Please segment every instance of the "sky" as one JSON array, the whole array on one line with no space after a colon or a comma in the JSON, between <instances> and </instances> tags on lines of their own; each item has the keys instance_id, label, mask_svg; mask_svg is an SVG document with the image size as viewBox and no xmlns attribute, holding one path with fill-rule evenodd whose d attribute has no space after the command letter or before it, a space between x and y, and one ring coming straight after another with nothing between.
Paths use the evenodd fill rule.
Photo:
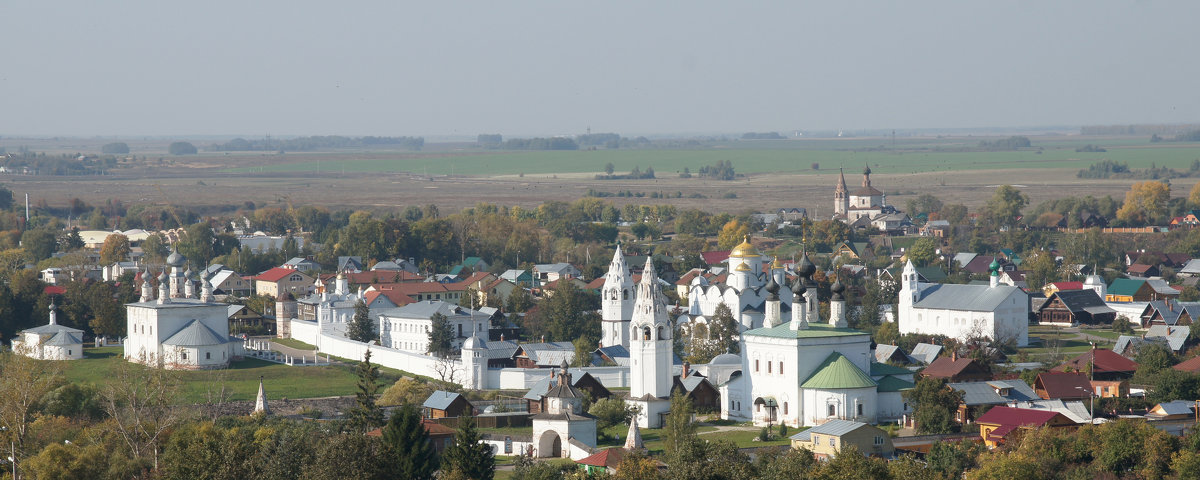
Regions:
<instances>
[{"instance_id":1,"label":"sky","mask_svg":"<svg viewBox=\"0 0 1200 480\"><path fill-rule=\"evenodd\" d=\"M482 132L521 136L608 132L636 135L762 131L945 128L1200 122L1200 63L1196 50L1200 2L1145 0L748 1L394 1L175 1L6 0L0 8L0 135L126 136L217 135L408 135L473 137Z\"/></svg>"}]
</instances>

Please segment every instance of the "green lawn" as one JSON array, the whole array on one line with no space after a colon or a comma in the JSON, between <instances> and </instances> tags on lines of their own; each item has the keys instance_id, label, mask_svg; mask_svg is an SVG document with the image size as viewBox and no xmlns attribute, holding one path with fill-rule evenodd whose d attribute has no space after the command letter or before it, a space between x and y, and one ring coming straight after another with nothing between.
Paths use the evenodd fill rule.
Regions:
<instances>
[{"instance_id":1,"label":"green lawn","mask_svg":"<svg viewBox=\"0 0 1200 480\"><path fill-rule=\"evenodd\" d=\"M1121 334L1108 329L1081 329L1081 333L1085 333L1090 335L1097 336L1112 340L1114 343Z\"/></svg>"},{"instance_id":2,"label":"green lawn","mask_svg":"<svg viewBox=\"0 0 1200 480\"><path fill-rule=\"evenodd\" d=\"M586 151L479 151L408 153L362 152L289 153L284 162L262 167L233 169L229 172L267 172L326 171L490 175L529 173L583 173L600 172L606 163L613 163L616 172L627 172L636 167L652 167L661 175L673 175L686 167L695 172L701 167L725 160L733 161L738 173L767 173L778 172L828 174L830 169L823 171L809 168L814 163L827 166L869 164L875 173L903 173L990 169L1062 168L1083 169L1102 160L1125 162L1132 168L1145 168L1152 164L1184 170L1200 156L1200 143L1169 143L1151 144L1144 140L1095 137L1081 139L1055 138L1043 140L1034 137L1032 149L1000 152L968 151L978 145L978 139L957 138L937 139L911 139L890 150L883 139L860 139L786 140L716 143L684 149L629 149ZM1074 148L1088 142L1108 149L1102 153L1077 153Z\"/></svg>"},{"instance_id":3,"label":"green lawn","mask_svg":"<svg viewBox=\"0 0 1200 480\"><path fill-rule=\"evenodd\" d=\"M263 376L265 388L270 398L304 398L349 395L355 394L357 378L349 367L343 366L311 367L291 367L255 359L247 359L233 364L229 369L204 371L180 371L183 400L190 403L204 401L208 391L221 387L222 382L232 393L232 400L253 400L256 396L259 376ZM122 347L85 348L85 359L64 363L64 375L68 381L102 385L114 377L114 371L123 360L121 356Z\"/></svg>"},{"instance_id":4,"label":"green lawn","mask_svg":"<svg viewBox=\"0 0 1200 480\"><path fill-rule=\"evenodd\" d=\"M302 350L315 350L316 346L291 338L272 338L271 342Z\"/></svg>"}]
</instances>

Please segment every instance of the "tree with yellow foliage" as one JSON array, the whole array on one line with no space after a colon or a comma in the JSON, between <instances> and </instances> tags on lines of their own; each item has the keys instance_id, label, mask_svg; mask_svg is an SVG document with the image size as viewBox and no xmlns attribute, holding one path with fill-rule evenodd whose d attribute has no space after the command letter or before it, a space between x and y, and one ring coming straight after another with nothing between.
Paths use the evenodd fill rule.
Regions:
<instances>
[{"instance_id":1,"label":"tree with yellow foliage","mask_svg":"<svg viewBox=\"0 0 1200 480\"><path fill-rule=\"evenodd\" d=\"M1127 193L1124 204L1116 213L1117 219L1135 225L1149 225L1161 221L1165 215L1170 197L1170 187L1167 183L1158 181L1145 181L1133 184Z\"/></svg>"},{"instance_id":2,"label":"tree with yellow foliage","mask_svg":"<svg viewBox=\"0 0 1200 480\"><path fill-rule=\"evenodd\" d=\"M744 224L735 218L726 223L722 228L718 235L718 249L722 250L731 249L742 242L746 236L750 231L749 226Z\"/></svg>"}]
</instances>

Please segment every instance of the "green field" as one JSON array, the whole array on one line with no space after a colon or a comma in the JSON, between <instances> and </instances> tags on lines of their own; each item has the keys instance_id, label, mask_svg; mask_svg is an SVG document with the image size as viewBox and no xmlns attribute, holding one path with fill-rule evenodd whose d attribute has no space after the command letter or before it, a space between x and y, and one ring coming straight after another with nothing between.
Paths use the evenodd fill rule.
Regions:
<instances>
[{"instance_id":1,"label":"green field","mask_svg":"<svg viewBox=\"0 0 1200 480\"><path fill-rule=\"evenodd\" d=\"M288 154L270 165L226 170L230 172L365 172L474 175L551 174L599 173L607 163L613 163L616 173L628 172L635 167L653 167L660 177L672 176L688 167L693 174L701 167L725 160L732 161L738 173L751 174L776 172L826 174L834 167L845 165L855 174L858 165L870 165L875 173L888 174L989 169L1061 168L1082 169L1101 160L1126 162L1135 169L1153 165L1184 169L1200 156L1200 143L1150 143L1145 139L1090 137L1034 137L1032 149L1005 152L971 151L980 138L912 139L898 142L894 150L885 139L807 140L775 140L714 143L687 149L629 149L585 151L490 151L468 150L444 152L389 154L382 152L353 152ZM1086 144L1101 146L1109 151L1098 153L1076 153L1075 148ZM812 163L818 163L824 169L812 170Z\"/></svg>"},{"instance_id":2,"label":"green field","mask_svg":"<svg viewBox=\"0 0 1200 480\"><path fill-rule=\"evenodd\" d=\"M233 393L231 400L253 400L257 392L259 376L263 376L265 388L270 398L303 398L350 395L356 391L357 378L350 368L342 366L316 367L294 367L253 359L233 363L230 369L209 371L178 371L181 380L183 402L196 403L205 401L206 393L222 384ZM69 382L83 382L102 385L114 378L115 369L124 361L121 357L122 347L86 348L84 359L64 363L64 375Z\"/></svg>"}]
</instances>

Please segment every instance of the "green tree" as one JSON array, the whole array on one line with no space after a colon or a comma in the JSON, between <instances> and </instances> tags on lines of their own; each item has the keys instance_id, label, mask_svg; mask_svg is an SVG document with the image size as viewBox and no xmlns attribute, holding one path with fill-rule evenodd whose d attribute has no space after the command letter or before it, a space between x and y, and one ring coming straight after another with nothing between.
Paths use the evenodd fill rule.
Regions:
<instances>
[{"instance_id":1,"label":"green tree","mask_svg":"<svg viewBox=\"0 0 1200 480\"><path fill-rule=\"evenodd\" d=\"M72 227L72 229L64 235L59 241L60 247L60 251L69 252L83 248L85 244L80 234L80 231L78 227Z\"/></svg>"},{"instance_id":2,"label":"green tree","mask_svg":"<svg viewBox=\"0 0 1200 480\"><path fill-rule=\"evenodd\" d=\"M451 475L459 475L463 478L475 480L492 480L495 470L495 457L490 446L481 442L481 436L476 429L473 416L459 417L458 427L456 431L454 444L444 451L443 473Z\"/></svg>"},{"instance_id":3,"label":"green tree","mask_svg":"<svg viewBox=\"0 0 1200 480\"><path fill-rule=\"evenodd\" d=\"M614 171L615 167L611 162L605 164L604 169L605 173L608 175L612 175Z\"/></svg>"},{"instance_id":4,"label":"green tree","mask_svg":"<svg viewBox=\"0 0 1200 480\"><path fill-rule=\"evenodd\" d=\"M934 442L926 458L928 468L935 473L940 474L941 478L954 479L961 478L964 472L977 466L979 456L986 452L986 448L982 443L974 442Z\"/></svg>"},{"instance_id":5,"label":"green tree","mask_svg":"<svg viewBox=\"0 0 1200 480\"><path fill-rule=\"evenodd\" d=\"M364 301L360 299L355 303L355 312L352 320L347 332L347 337L353 340L365 343L378 338L374 323L371 318L369 308Z\"/></svg>"},{"instance_id":6,"label":"green tree","mask_svg":"<svg viewBox=\"0 0 1200 480\"><path fill-rule=\"evenodd\" d=\"M21 237L21 246L29 256L30 260L34 262L39 262L51 257L56 250L57 246L57 240L55 234L48 229L40 228L36 229L26 230Z\"/></svg>"},{"instance_id":7,"label":"green tree","mask_svg":"<svg viewBox=\"0 0 1200 480\"><path fill-rule=\"evenodd\" d=\"M196 154L198 151L194 145L188 142L179 141L173 142L168 146L168 152L172 155L187 155Z\"/></svg>"},{"instance_id":8,"label":"green tree","mask_svg":"<svg viewBox=\"0 0 1200 480\"><path fill-rule=\"evenodd\" d=\"M108 154L126 154L130 153L129 146L124 142L114 142L105 144L101 148L101 153Z\"/></svg>"},{"instance_id":9,"label":"green tree","mask_svg":"<svg viewBox=\"0 0 1200 480\"><path fill-rule=\"evenodd\" d=\"M906 401L914 406L914 418L917 424L917 431L926 434L938 434L957 432L958 426L954 420L954 413L961 402L963 394L947 387L946 379L938 379L926 377L917 381L915 387L911 390L904 392L904 397Z\"/></svg>"},{"instance_id":10,"label":"green tree","mask_svg":"<svg viewBox=\"0 0 1200 480\"><path fill-rule=\"evenodd\" d=\"M509 295L505 300L505 311L510 314L523 313L527 311L534 306L533 298L529 291L522 287L517 286Z\"/></svg>"},{"instance_id":11,"label":"green tree","mask_svg":"<svg viewBox=\"0 0 1200 480\"><path fill-rule=\"evenodd\" d=\"M907 201L908 214L915 216L923 213L929 215L940 212L943 206L943 202L935 196L931 194L926 193L920 195L916 198Z\"/></svg>"},{"instance_id":12,"label":"green tree","mask_svg":"<svg viewBox=\"0 0 1200 480\"><path fill-rule=\"evenodd\" d=\"M913 242L911 247L906 253L908 259L912 261L915 265L922 266L927 266L931 264L936 260L937 254L937 245L932 238L925 237Z\"/></svg>"},{"instance_id":13,"label":"green tree","mask_svg":"<svg viewBox=\"0 0 1200 480\"><path fill-rule=\"evenodd\" d=\"M448 321L447 317L439 312L431 316L431 326L428 335L429 340L428 353L438 356L445 357L452 353L452 340L454 337L454 333Z\"/></svg>"},{"instance_id":14,"label":"green tree","mask_svg":"<svg viewBox=\"0 0 1200 480\"><path fill-rule=\"evenodd\" d=\"M665 452L669 459L681 452L682 446L695 440L696 434L696 425L692 422L693 406L691 400L677 391L673 391L670 400L669 412L664 423L662 435Z\"/></svg>"},{"instance_id":15,"label":"green tree","mask_svg":"<svg viewBox=\"0 0 1200 480\"><path fill-rule=\"evenodd\" d=\"M627 404L622 400L616 397L607 397L594 402L587 412L597 418L597 429L604 430L617 425L627 425L634 417L637 413L636 409Z\"/></svg>"},{"instance_id":16,"label":"green tree","mask_svg":"<svg viewBox=\"0 0 1200 480\"><path fill-rule=\"evenodd\" d=\"M381 409L376 405L376 397L379 387L379 368L371 363L371 352L368 348L364 355L363 361L359 362L356 372L357 378L356 405L348 412L349 424L356 430L364 432L384 424L384 415Z\"/></svg>"},{"instance_id":17,"label":"green tree","mask_svg":"<svg viewBox=\"0 0 1200 480\"><path fill-rule=\"evenodd\" d=\"M1021 211L1028 203L1028 197L1019 190L1009 185L1003 185L998 187L994 194L985 206L986 211L990 217L997 225L1004 226L1014 226L1018 218L1021 218Z\"/></svg>"},{"instance_id":18,"label":"green tree","mask_svg":"<svg viewBox=\"0 0 1200 480\"><path fill-rule=\"evenodd\" d=\"M438 467L438 459L428 433L422 424L420 414L414 405L404 405L394 412L382 432L383 442L388 459L388 466L394 478L418 480L431 480Z\"/></svg>"}]
</instances>

